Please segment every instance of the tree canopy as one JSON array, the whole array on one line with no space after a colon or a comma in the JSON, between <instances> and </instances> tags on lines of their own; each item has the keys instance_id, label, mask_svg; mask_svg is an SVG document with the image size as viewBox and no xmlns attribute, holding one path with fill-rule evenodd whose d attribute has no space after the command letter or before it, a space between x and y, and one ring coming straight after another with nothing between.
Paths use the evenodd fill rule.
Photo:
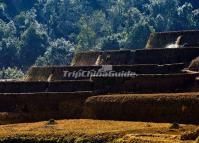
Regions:
<instances>
[{"instance_id":1,"label":"tree canopy","mask_svg":"<svg viewBox=\"0 0 199 143\"><path fill-rule=\"evenodd\" d=\"M199 29L199 1L195 0L15 0L11 1L5 0L0 0L0 69L11 67L21 69L25 72L31 65L66 65L70 63L74 52L94 50L108 50L144 48L147 40L151 32L158 32L176 30L180 30Z\"/></svg>"}]
</instances>

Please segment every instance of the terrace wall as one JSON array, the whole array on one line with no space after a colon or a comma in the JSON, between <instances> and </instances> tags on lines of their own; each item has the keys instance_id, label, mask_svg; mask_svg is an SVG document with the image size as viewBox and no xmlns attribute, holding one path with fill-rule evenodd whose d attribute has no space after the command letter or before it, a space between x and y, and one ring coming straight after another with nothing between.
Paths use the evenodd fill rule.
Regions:
<instances>
[{"instance_id":1,"label":"terrace wall","mask_svg":"<svg viewBox=\"0 0 199 143\"><path fill-rule=\"evenodd\" d=\"M134 93L147 93L176 92L181 92L190 91L191 87L195 84L195 79L198 75L198 73L194 74L184 73L180 73L182 74L168 74L160 75L137 75L130 77L92 77L95 89L97 89L103 93L129 93L127 92Z\"/></svg>"},{"instance_id":2,"label":"terrace wall","mask_svg":"<svg viewBox=\"0 0 199 143\"><path fill-rule=\"evenodd\" d=\"M27 74L26 79L28 81L47 81L50 75L52 75L51 79L52 81L61 80L87 80L91 78L89 77L68 77L70 76L64 77L64 71L72 72L85 71L97 71L103 67L101 66L72 66L58 67L54 66L56 67L32 67ZM185 64L181 63L177 63L175 64L159 65L155 64L141 65L125 65L119 66L121 65L116 65L112 66L112 70L118 72L124 71L127 72L129 71L134 72L137 74L159 74L176 73L180 73L181 71L185 66Z\"/></svg>"},{"instance_id":3,"label":"terrace wall","mask_svg":"<svg viewBox=\"0 0 199 143\"><path fill-rule=\"evenodd\" d=\"M5 82L0 82L0 93L30 93L47 92L69 92L86 91L93 91L93 84L91 81L87 81L81 80L83 81L60 81L52 82L28 81L23 81Z\"/></svg>"},{"instance_id":4,"label":"terrace wall","mask_svg":"<svg viewBox=\"0 0 199 143\"><path fill-rule=\"evenodd\" d=\"M180 45L184 45L193 47L199 47L199 31L195 30L193 31L178 31L168 32L152 33L149 38L148 42L146 46L146 48L164 48L168 45L170 44L174 44L176 41L178 37L178 36L182 36L182 38L180 44Z\"/></svg>"},{"instance_id":5,"label":"terrace wall","mask_svg":"<svg viewBox=\"0 0 199 143\"><path fill-rule=\"evenodd\" d=\"M84 52L80 53L77 53L73 59L72 64L70 65L75 66L88 66L95 65L97 59L99 55L101 55L102 52Z\"/></svg>"},{"instance_id":6,"label":"terrace wall","mask_svg":"<svg viewBox=\"0 0 199 143\"><path fill-rule=\"evenodd\" d=\"M97 96L88 98L85 105L84 116L86 118L105 120L119 120L134 121L157 122L166 122L185 123L189 123L199 124L199 114L197 114L199 111L199 97L198 93L182 94L177 94L171 93L173 94L158 94L156 95L152 94L148 94L141 95L143 94L133 95L115 95Z\"/></svg>"},{"instance_id":7,"label":"terrace wall","mask_svg":"<svg viewBox=\"0 0 199 143\"><path fill-rule=\"evenodd\" d=\"M181 63L185 63L188 65L194 58L198 57L199 53L199 48L193 48L189 47L191 48L183 48L165 49L148 49L136 50L134 60L136 64L152 64L150 63L157 64L164 64Z\"/></svg>"},{"instance_id":8,"label":"terrace wall","mask_svg":"<svg viewBox=\"0 0 199 143\"><path fill-rule=\"evenodd\" d=\"M0 93L0 102L1 100L0 109L0 123L7 123L26 122L39 121L43 120L56 119L69 119L67 118L73 119L77 118L76 119L80 118L83 111L83 107L85 100L89 97L95 95L91 92L77 92L73 93L20 93L22 94L16 93L12 94L8 93L4 94Z\"/></svg>"},{"instance_id":9,"label":"terrace wall","mask_svg":"<svg viewBox=\"0 0 199 143\"><path fill-rule=\"evenodd\" d=\"M99 65L123 65L144 64L166 64L181 63L185 63L189 65L190 62L199 55L199 48L189 47L190 48L187 47L183 48L175 48L167 49L169 48L159 49L146 49L131 51L116 51L96 52L80 53L75 56L73 66L93 66L98 59L98 58L101 54Z\"/></svg>"}]
</instances>

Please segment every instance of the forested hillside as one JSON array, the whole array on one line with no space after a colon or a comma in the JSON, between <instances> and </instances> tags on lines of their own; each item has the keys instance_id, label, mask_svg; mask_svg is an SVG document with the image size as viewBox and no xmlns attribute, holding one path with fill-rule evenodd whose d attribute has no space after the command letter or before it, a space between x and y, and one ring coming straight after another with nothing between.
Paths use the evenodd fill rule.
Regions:
<instances>
[{"instance_id":1,"label":"forested hillside","mask_svg":"<svg viewBox=\"0 0 199 143\"><path fill-rule=\"evenodd\" d=\"M199 29L199 0L0 0L0 68L17 67L23 71L27 70L32 64L41 65L66 65L70 63L72 56L74 52L93 50L128 49L144 48L149 35L151 32L160 31L196 29Z\"/></svg>"}]
</instances>

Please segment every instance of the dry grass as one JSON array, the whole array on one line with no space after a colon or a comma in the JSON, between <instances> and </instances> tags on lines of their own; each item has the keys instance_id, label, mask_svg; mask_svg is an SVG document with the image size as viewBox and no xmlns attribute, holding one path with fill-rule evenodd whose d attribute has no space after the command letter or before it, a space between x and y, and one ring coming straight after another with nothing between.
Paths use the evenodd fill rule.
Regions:
<instances>
[{"instance_id":1,"label":"dry grass","mask_svg":"<svg viewBox=\"0 0 199 143\"><path fill-rule=\"evenodd\" d=\"M154 123L134 122L127 122L109 121L87 120L61 120L56 122L56 124L52 125L48 125L47 122L41 122L29 124L22 124L8 125L0 126L0 139L11 137L10 138L18 137L33 138L53 139L64 138L74 138L74 142L79 142L76 140L82 140L86 139L91 141L89 142L102 140L99 142L105 142L109 141L114 142L168 142L180 142L180 136L183 132L187 131L191 131L195 130L198 126L190 125L180 125L180 129L170 129L171 124L158 124Z\"/></svg>"}]
</instances>

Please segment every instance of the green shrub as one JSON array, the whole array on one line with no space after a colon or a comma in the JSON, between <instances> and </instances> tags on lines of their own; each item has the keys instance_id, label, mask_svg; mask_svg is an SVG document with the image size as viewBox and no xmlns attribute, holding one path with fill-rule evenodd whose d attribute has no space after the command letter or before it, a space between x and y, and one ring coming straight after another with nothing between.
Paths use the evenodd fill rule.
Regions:
<instances>
[{"instance_id":1,"label":"green shrub","mask_svg":"<svg viewBox=\"0 0 199 143\"><path fill-rule=\"evenodd\" d=\"M177 123L173 123L172 125L171 123L170 129L179 129L180 127L181 126Z\"/></svg>"},{"instance_id":2,"label":"green shrub","mask_svg":"<svg viewBox=\"0 0 199 143\"><path fill-rule=\"evenodd\" d=\"M47 124L49 125L53 125L57 123L56 122L54 119L50 119Z\"/></svg>"},{"instance_id":3,"label":"green shrub","mask_svg":"<svg viewBox=\"0 0 199 143\"><path fill-rule=\"evenodd\" d=\"M8 67L7 69L4 68L0 70L0 79L18 79L23 78L24 74L22 71L22 70L15 68L17 67L12 68Z\"/></svg>"}]
</instances>

